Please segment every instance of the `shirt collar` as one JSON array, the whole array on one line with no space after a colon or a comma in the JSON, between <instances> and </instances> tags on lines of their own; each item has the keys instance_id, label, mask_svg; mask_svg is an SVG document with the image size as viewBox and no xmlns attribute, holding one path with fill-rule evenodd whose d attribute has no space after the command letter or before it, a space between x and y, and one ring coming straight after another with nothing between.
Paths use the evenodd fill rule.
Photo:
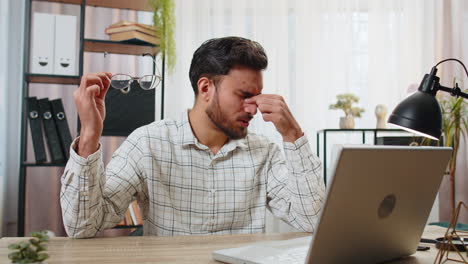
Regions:
<instances>
[{"instance_id":1,"label":"shirt collar","mask_svg":"<svg viewBox=\"0 0 468 264\"><path fill-rule=\"evenodd\" d=\"M182 113L180 121L181 127L179 130L178 141L183 147L187 146L194 145L201 149L209 149L208 147L199 142L193 132L189 120L188 115L190 108L188 110ZM233 150L234 150L238 147L244 149L248 148L247 140L248 134L247 137L240 139L233 140L229 140L219 151L223 153L228 153Z\"/></svg>"}]
</instances>

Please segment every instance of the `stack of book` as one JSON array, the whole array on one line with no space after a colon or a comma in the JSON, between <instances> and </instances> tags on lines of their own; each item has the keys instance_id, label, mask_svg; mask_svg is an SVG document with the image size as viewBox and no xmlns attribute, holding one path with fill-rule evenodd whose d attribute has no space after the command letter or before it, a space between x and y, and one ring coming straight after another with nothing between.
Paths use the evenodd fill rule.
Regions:
<instances>
[{"instance_id":1,"label":"stack of book","mask_svg":"<svg viewBox=\"0 0 468 264\"><path fill-rule=\"evenodd\" d=\"M119 226L131 226L142 225L143 223L142 214L139 206L136 200L129 205L129 206L123 219L118 225Z\"/></svg>"},{"instance_id":2,"label":"stack of book","mask_svg":"<svg viewBox=\"0 0 468 264\"><path fill-rule=\"evenodd\" d=\"M160 43L159 39L156 35L156 31L154 27L150 25L142 24L133 22L125 21L122 21L112 24L105 29L105 33L110 36L110 40L115 41L124 41L130 43L150 43L156 45Z\"/></svg>"}]
</instances>

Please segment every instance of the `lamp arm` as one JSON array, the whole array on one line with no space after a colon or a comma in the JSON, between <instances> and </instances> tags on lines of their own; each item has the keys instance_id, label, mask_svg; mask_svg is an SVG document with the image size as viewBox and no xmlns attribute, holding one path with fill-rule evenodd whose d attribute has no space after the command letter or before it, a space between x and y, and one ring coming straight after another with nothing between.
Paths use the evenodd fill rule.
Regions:
<instances>
[{"instance_id":1,"label":"lamp arm","mask_svg":"<svg viewBox=\"0 0 468 264\"><path fill-rule=\"evenodd\" d=\"M437 83L439 85L436 85L435 89L438 90L444 91L449 93L453 96L457 97L461 97L465 99L468 99L468 94L461 91L461 90L457 82L454 88L449 88L441 85Z\"/></svg>"},{"instance_id":2,"label":"lamp arm","mask_svg":"<svg viewBox=\"0 0 468 264\"><path fill-rule=\"evenodd\" d=\"M461 97L465 99L468 99L468 94L461 91L460 86L459 88L458 83L456 83L454 88L450 88L440 85L440 84L437 77L437 79L434 86L435 92L439 90L447 92L456 97ZM432 69L430 75L435 77L436 72L437 74L437 69L436 67L442 63L448 61L455 61L459 63L463 67L465 72L468 78L468 71L466 67L460 60L453 58L448 58L437 63Z\"/></svg>"}]
</instances>

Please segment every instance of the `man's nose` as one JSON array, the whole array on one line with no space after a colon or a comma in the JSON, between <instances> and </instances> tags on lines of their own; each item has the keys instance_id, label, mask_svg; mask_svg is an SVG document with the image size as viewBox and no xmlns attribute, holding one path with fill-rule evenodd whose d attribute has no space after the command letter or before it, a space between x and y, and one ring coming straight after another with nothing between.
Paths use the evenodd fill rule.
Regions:
<instances>
[{"instance_id":1,"label":"man's nose","mask_svg":"<svg viewBox=\"0 0 468 264\"><path fill-rule=\"evenodd\" d=\"M248 113L253 116L257 113L257 106L256 104L252 104L244 103L244 111Z\"/></svg>"}]
</instances>

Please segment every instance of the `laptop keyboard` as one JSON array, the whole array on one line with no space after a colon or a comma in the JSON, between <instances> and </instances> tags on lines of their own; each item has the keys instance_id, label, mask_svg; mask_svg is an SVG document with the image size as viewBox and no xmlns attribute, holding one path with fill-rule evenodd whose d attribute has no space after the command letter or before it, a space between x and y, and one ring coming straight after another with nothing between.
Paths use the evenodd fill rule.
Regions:
<instances>
[{"instance_id":1,"label":"laptop keyboard","mask_svg":"<svg viewBox=\"0 0 468 264\"><path fill-rule=\"evenodd\" d=\"M279 254L272 256L268 257L261 261L261 263L265 263L278 264L282 263L295 264L304 264L308 250L309 246L305 246L303 247L297 247L291 248Z\"/></svg>"}]
</instances>

